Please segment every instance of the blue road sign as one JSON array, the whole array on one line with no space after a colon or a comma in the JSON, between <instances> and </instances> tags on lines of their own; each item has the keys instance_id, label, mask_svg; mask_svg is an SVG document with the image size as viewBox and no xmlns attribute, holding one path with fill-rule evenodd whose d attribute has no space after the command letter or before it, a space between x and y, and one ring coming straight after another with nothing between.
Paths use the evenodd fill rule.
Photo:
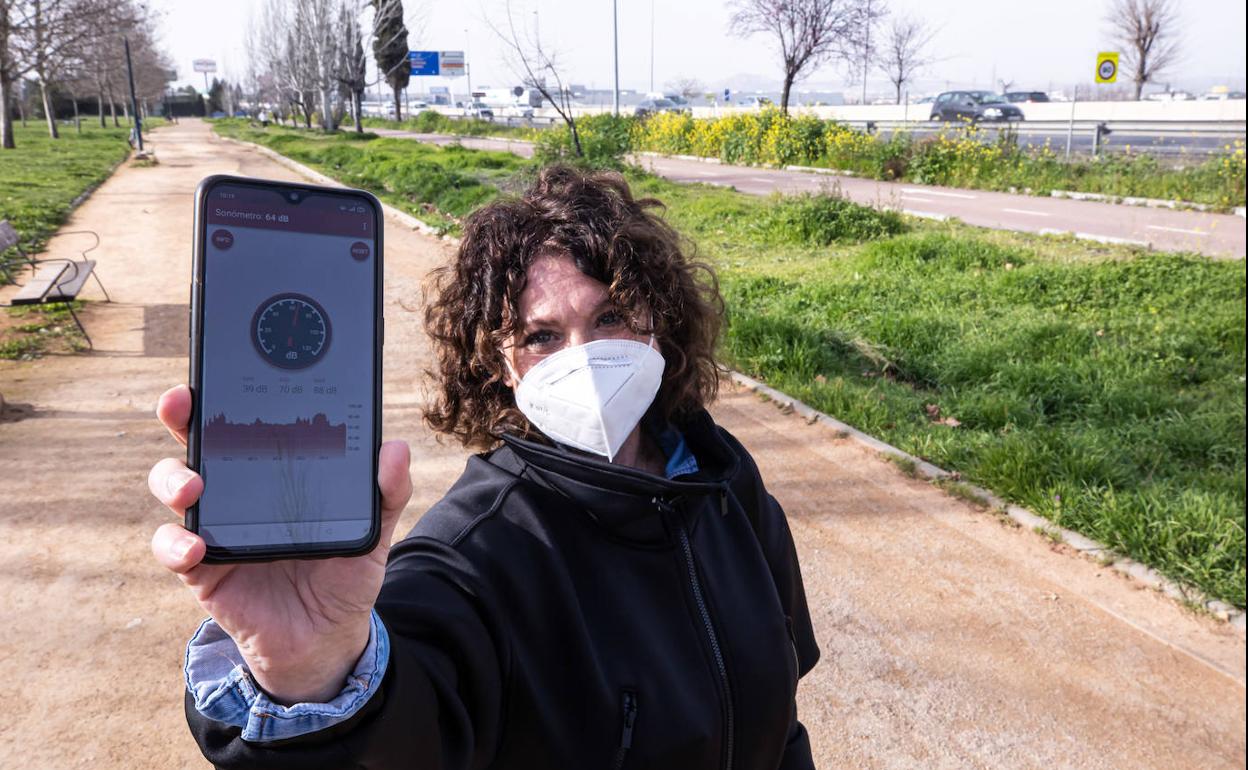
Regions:
<instances>
[{"instance_id":1,"label":"blue road sign","mask_svg":"<svg viewBox=\"0 0 1248 770\"><path fill-rule=\"evenodd\" d=\"M440 76L439 56L439 52L435 51L409 51L409 61L412 76Z\"/></svg>"}]
</instances>

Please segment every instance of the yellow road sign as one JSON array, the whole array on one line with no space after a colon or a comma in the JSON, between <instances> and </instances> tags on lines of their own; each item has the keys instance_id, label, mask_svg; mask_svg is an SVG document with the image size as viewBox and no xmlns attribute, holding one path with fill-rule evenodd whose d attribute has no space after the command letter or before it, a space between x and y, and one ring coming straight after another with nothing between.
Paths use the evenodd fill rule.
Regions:
<instances>
[{"instance_id":1,"label":"yellow road sign","mask_svg":"<svg viewBox=\"0 0 1248 770\"><path fill-rule=\"evenodd\" d=\"M1119 57L1119 53L1115 52L1102 52L1097 55L1096 73L1095 83L1112 83L1116 82L1118 71Z\"/></svg>"}]
</instances>

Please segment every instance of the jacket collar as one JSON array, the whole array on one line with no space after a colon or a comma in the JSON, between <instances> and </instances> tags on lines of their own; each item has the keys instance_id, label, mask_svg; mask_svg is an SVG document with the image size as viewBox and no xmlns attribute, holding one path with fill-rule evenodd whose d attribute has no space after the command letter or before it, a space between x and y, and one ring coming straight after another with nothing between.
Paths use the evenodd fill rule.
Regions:
<instances>
[{"instance_id":1,"label":"jacket collar","mask_svg":"<svg viewBox=\"0 0 1248 770\"><path fill-rule=\"evenodd\" d=\"M705 496L726 494L726 485L738 474L740 459L720 434L709 414L703 409L677 424L698 462L699 472L691 476L673 480L563 447L546 445L509 435L503 437L504 445L490 455L490 463L510 469L566 497L599 524L618 536L639 541L667 541L667 533L660 508L687 504Z\"/></svg>"}]
</instances>

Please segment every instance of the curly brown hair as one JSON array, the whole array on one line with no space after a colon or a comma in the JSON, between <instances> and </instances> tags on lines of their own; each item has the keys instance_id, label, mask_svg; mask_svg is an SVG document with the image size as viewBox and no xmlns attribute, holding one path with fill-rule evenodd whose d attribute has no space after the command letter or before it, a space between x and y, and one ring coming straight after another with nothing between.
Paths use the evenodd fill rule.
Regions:
<instances>
[{"instance_id":1,"label":"curly brown hair","mask_svg":"<svg viewBox=\"0 0 1248 770\"><path fill-rule=\"evenodd\" d=\"M535 181L521 196L499 199L474 212L465 220L462 241L452 262L434 271L426 290L425 327L433 342L436 364L430 372L436 396L423 417L434 431L456 437L467 447L493 448L505 432L531 437L537 432L516 407L512 390L506 384L502 348L517 332L519 298L525 288L528 268L537 257L553 254L570 256L580 272L606 285L613 305L622 310L633 333L654 334L667 363L655 405L665 419L676 420L709 404L716 396L721 369L713 357L725 308L714 272L708 265L686 257L694 248L652 210L664 208L657 198L636 199L619 173L586 171L565 165L551 165L540 171ZM640 307L654 314L638 318Z\"/></svg>"}]
</instances>

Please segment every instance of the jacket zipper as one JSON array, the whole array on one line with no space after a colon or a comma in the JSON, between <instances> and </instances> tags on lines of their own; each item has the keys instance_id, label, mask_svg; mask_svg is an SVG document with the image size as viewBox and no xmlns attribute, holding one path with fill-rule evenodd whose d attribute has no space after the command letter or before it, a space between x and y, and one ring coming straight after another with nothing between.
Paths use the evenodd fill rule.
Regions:
<instances>
[{"instance_id":1,"label":"jacket zipper","mask_svg":"<svg viewBox=\"0 0 1248 770\"><path fill-rule=\"evenodd\" d=\"M733 763L734 733L734 715L729 680L722 652L714 626L702 592L688 536L683 522L678 521L677 526L693 593L705 630L707 634L723 688L726 719L726 735L725 770L731 770Z\"/></svg>"},{"instance_id":2,"label":"jacket zipper","mask_svg":"<svg viewBox=\"0 0 1248 770\"><path fill-rule=\"evenodd\" d=\"M627 690L623 692L622 699L623 726L620 743L612 766L613 770L621 770L628 752L631 747L638 707L635 693Z\"/></svg>"}]
</instances>

